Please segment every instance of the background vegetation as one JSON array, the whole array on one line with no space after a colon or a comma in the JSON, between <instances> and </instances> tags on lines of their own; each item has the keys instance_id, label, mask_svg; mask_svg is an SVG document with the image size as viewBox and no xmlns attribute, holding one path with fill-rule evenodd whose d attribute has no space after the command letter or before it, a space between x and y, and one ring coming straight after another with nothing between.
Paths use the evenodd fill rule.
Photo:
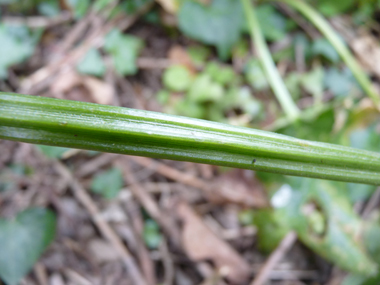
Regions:
<instances>
[{"instance_id":1,"label":"background vegetation","mask_svg":"<svg viewBox=\"0 0 380 285\"><path fill-rule=\"evenodd\" d=\"M380 255L379 193L374 186L293 177L186 163L118 156L94 152L0 141L0 279L6 284L209 284L286 284L378 284ZM379 23L380 2L375 0L319 1L286 0L280 1L191 0L61 1L39 0L30 1L0 0L0 90L157 111L271 131L313 141L327 142L380 152L379 87L380 70Z\"/></svg>"}]
</instances>

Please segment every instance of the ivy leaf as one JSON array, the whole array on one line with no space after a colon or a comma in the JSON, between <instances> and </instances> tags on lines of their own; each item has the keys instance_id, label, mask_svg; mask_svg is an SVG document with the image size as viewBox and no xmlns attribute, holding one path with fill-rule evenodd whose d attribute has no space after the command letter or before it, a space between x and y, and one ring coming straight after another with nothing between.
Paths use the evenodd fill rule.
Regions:
<instances>
[{"instance_id":1,"label":"ivy leaf","mask_svg":"<svg viewBox=\"0 0 380 285\"><path fill-rule=\"evenodd\" d=\"M42 151L47 157L52 158L62 158L63 155L68 151L72 150L71 148L57 147L53 146L41 145L37 145L38 149Z\"/></svg>"},{"instance_id":2,"label":"ivy leaf","mask_svg":"<svg viewBox=\"0 0 380 285\"><path fill-rule=\"evenodd\" d=\"M314 55L320 55L329 60L333 63L337 63L340 59L339 55L335 49L328 40L327 40L323 38L322 39L318 39L313 42L312 47L312 51Z\"/></svg>"},{"instance_id":3,"label":"ivy leaf","mask_svg":"<svg viewBox=\"0 0 380 285\"><path fill-rule=\"evenodd\" d=\"M346 97L356 89L357 89L355 83L356 82L352 75L351 71L347 69L342 70L344 71L339 71L339 70L335 68L331 68L326 71L324 80L325 86L328 89L336 96L341 97Z\"/></svg>"},{"instance_id":4,"label":"ivy leaf","mask_svg":"<svg viewBox=\"0 0 380 285\"><path fill-rule=\"evenodd\" d=\"M319 0L318 3L318 9L326 16L333 16L344 12L351 8L355 5L357 1L355 0L336 1L326 0Z\"/></svg>"},{"instance_id":5,"label":"ivy leaf","mask_svg":"<svg viewBox=\"0 0 380 285\"><path fill-rule=\"evenodd\" d=\"M377 267L375 263L364 249L364 243L359 239L355 238L362 229L363 223L360 219L354 212L348 198L345 194L346 184L306 178L289 178L287 186L291 189L290 194L284 203L277 204L277 208L273 209L271 214L267 220L277 227L276 230L279 234L277 238L278 242L285 233L280 230L295 230L300 240L318 254L337 265L343 269L359 274L370 276L376 273ZM271 204L275 204L272 197Z\"/></svg>"},{"instance_id":6,"label":"ivy leaf","mask_svg":"<svg viewBox=\"0 0 380 285\"><path fill-rule=\"evenodd\" d=\"M101 194L104 197L110 199L115 198L119 192L123 185L123 179L122 174L120 169L116 168L113 168L97 175L96 175L92 182L91 186L91 190L95 193Z\"/></svg>"},{"instance_id":7,"label":"ivy leaf","mask_svg":"<svg viewBox=\"0 0 380 285\"><path fill-rule=\"evenodd\" d=\"M51 243L55 235L56 221L55 216L51 211L40 208L33 208L18 214L16 218L11 220L0 219L0 277L6 284L10 285L17 284L29 271L48 245Z\"/></svg>"},{"instance_id":8,"label":"ivy leaf","mask_svg":"<svg viewBox=\"0 0 380 285\"><path fill-rule=\"evenodd\" d=\"M137 73L136 59L137 59L139 53L143 46L143 41L136 37L129 35L125 35L121 33L122 32L114 28L107 36L105 40L105 44L104 48L112 57L115 68L117 72L121 75L133 75Z\"/></svg>"},{"instance_id":9,"label":"ivy leaf","mask_svg":"<svg viewBox=\"0 0 380 285\"><path fill-rule=\"evenodd\" d=\"M90 1L88 0L68 0L67 2L73 11L74 13L75 18L79 19L86 15L87 12L90 6Z\"/></svg>"},{"instance_id":10,"label":"ivy leaf","mask_svg":"<svg viewBox=\"0 0 380 285\"><path fill-rule=\"evenodd\" d=\"M257 7L257 16L264 36L267 40L272 41L276 41L280 40L286 36L287 30L287 26L286 18L276 10L273 6L268 4L264 4Z\"/></svg>"},{"instance_id":11,"label":"ivy leaf","mask_svg":"<svg viewBox=\"0 0 380 285\"><path fill-rule=\"evenodd\" d=\"M34 48L33 39L29 35L27 30L22 27L16 31L16 30L4 25L0 25L0 75L0 79L4 79L7 78L7 68L11 67L11 66L22 62L32 55Z\"/></svg>"},{"instance_id":12,"label":"ivy leaf","mask_svg":"<svg viewBox=\"0 0 380 285\"><path fill-rule=\"evenodd\" d=\"M149 249L154 249L158 248L159 244L161 243L162 237L160 233L159 225L153 220L151 219L147 219L144 224L143 233L143 238L145 242Z\"/></svg>"},{"instance_id":13,"label":"ivy leaf","mask_svg":"<svg viewBox=\"0 0 380 285\"><path fill-rule=\"evenodd\" d=\"M176 65L170 67L166 69L163 75L163 82L166 88L176 92L182 92L188 90L193 80L193 77L189 70L185 67L180 65Z\"/></svg>"},{"instance_id":14,"label":"ivy leaf","mask_svg":"<svg viewBox=\"0 0 380 285\"><path fill-rule=\"evenodd\" d=\"M97 76L103 76L105 72L105 66L102 58L98 50L94 48L91 48L77 66L78 71L83 74L87 74Z\"/></svg>"},{"instance_id":15,"label":"ivy leaf","mask_svg":"<svg viewBox=\"0 0 380 285\"><path fill-rule=\"evenodd\" d=\"M241 30L244 24L244 16L240 1L230 0L213 0L209 7L193 1L186 1L182 4L178 13L179 27L182 32L188 36L204 43L216 46L219 56L222 60L226 60L230 55L233 45L238 42L241 34Z\"/></svg>"}]
</instances>

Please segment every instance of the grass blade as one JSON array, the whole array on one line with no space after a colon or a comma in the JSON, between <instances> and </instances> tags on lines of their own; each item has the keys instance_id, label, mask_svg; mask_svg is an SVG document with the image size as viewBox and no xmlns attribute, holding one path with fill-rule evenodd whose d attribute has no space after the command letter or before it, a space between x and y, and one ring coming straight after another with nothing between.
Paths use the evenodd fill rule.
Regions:
<instances>
[{"instance_id":1,"label":"grass blade","mask_svg":"<svg viewBox=\"0 0 380 285\"><path fill-rule=\"evenodd\" d=\"M258 22L254 6L250 2L250 0L242 0L242 1L252 40L252 45L254 45L256 49L259 60L266 75L268 81L274 93L286 115L290 119L294 120L298 118L300 112L298 108L294 102L285 85L274 63L267 45L261 30L259 22Z\"/></svg>"},{"instance_id":2,"label":"grass blade","mask_svg":"<svg viewBox=\"0 0 380 285\"><path fill-rule=\"evenodd\" d=\"M302 140L264 131L227 125L213 122L146 111L59 99L6 93L0 93L0 139L12 140L32 143L142 156L195 162L292 175L361 183L380 185L380 153L365 151L337 145Z\"/></svg>"}]
</instances>

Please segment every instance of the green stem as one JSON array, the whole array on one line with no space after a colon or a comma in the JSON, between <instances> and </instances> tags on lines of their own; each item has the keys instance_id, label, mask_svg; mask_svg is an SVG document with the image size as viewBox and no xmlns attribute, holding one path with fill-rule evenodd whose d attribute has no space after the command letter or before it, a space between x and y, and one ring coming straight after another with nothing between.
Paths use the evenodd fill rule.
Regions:
<instances>
[{"instance_id":1,"label":"green stem","mask_svg":"<svg viewBox=\"0 0 380 285\"><path fill-rule=\"evenodd\" d=\"M240 0L242 1L252 40L252 45L256 47L257 54L270 85L274 93L285 113L288 118L295 120L299 115L299 110L288 91L274 63L267 45L261 31L260 25L257 19L254 6L250 2L250 0Z\"/></svg>"},{"instance_id":2,"label":"green stem","mask_svg":"<svg viewBox=\"0 0 380 285\"><path fill-rule=\"evenodd\" d=\"M340 55L342 59L351 70L357 80L365 92L372 100L379 109L380 107L380 98L379 96L373 87L369 79L341 39L334 31L327 21L314 9L304 1L300 0L277 0L286 3L298 10L301 13L320 30L320 31L330 42Z\"/></svg>"},{"instance_id":3,"label":"green stem","mask_svg":"<svg viewBox=\"0 0 380 285\"><path fill-rule=\"evenodd\" d=\"M337 145L301 140L273 133L200 120L147 111L50 98L4 93L0 93L0 139L5 139L33 143L125 154L186 161L249 169L283 174L361 183L380 185L380 153L365 151Z\"/></svg>"}]
</instances>

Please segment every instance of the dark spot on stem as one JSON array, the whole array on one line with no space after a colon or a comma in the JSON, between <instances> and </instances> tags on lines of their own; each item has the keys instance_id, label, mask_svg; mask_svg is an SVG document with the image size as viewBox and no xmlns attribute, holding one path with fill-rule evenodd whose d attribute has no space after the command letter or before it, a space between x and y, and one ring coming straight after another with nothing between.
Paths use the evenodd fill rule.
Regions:
<instances>
[{"instance_id":1,"label":"dark spot on stem","mask_svg":"<svg viewBox=\"0 0 380 285\"><path fill-rule=\"evenodd\" d=\"M76 137L79 135L75 134L73 135Z\"/></svg>"},{"instance_id":2,"label":"dark spot on stem","mask_svg":"<svg viewBox=\"0 0 380 285\"><path fill-rule=\"evenodd\" d=\"M253 159L252 163L253 165L256 161L256 159Z\"/></svg>"}]
</instances>

